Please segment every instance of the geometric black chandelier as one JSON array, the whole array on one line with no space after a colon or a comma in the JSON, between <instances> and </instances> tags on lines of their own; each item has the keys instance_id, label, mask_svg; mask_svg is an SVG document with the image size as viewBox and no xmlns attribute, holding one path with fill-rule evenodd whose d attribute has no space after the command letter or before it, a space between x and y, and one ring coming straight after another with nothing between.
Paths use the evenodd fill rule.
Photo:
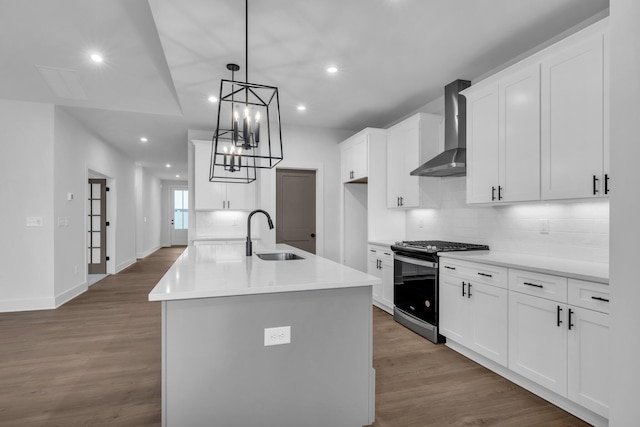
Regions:
<instances>
[{"instance_id":1,"label":"geometric black chandelier","mask_svg":"<svg viewBox=\"0 0 640 427\"><path fill-rule=\"evenodd\" d=\"M235 73L241 68L236 64L227 64L227 68L232 74L231 80L221 79L216 129L212 141L212 150L209 181L214 182L239 183L250 183L256 179L256 170L272 168L283 159L281 126L278 91L277 87L248 83L248 0L245 1L245 82L235 81Z\"/></svg>"}]
</instances>

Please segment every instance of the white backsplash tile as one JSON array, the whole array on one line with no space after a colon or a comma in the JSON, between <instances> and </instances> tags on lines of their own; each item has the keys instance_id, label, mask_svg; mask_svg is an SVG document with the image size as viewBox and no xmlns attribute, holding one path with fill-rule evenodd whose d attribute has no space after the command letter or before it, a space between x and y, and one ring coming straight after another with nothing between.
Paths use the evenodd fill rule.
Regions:
<instances>
[{"instance_id":1,"label":"white backsplash tile","mask_svg":"<svg viewBox=\"0 0 640 427\"><path fill-rule=\"evenodd\" d=\"M488 244L493 250L511 251L535 255L551 256L599 262L609 262L609 199L525 203L511 205L489 206L466 205L466 179L462 177L442 179L442 201L440 209L421 209L411 210L406 213L407 225L406 235L408 240L427 239L458 240L467 242ZM542 220L547 220L549 228L549 234L541 234Z\"/></svg>"}]
</instances>

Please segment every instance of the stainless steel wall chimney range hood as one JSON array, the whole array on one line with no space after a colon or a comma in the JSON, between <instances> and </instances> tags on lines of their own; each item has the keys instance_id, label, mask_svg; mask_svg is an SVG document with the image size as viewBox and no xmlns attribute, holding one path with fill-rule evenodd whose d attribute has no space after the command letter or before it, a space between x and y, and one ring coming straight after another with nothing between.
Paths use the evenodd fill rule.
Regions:
<instances>
[{"instance_id":1,"label":"stainless steel wall chimney range hood","mask_svg":"<svg viewBox=\"0 0 640 427\"><path fill-rule=\"evenodd\" d=\"M471 81L461 80L457 80L445 86L445 151L420 166L411 172L410 175L419 176L434 176L438 177L451 176L461 176L466 175L466 99L458 93L471 85Z\"/></svg>"}]
</instances>

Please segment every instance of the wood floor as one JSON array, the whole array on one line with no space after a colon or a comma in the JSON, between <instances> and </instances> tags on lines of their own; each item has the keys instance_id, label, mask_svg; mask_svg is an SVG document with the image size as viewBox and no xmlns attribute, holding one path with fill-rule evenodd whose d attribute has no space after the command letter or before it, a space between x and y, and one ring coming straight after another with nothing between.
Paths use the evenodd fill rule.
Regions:
<instances>
[{"instance_id":1,"label":"wood floor","mask_svg":"<svg viewBox=\"0 0 640 427\"><path fill-rule=\"evenodd\" d=\"M38 426L160 426L160 303L147 301L147 294L184 248L163 248L120 273L106 278L91 287L89 291L56 310L0 314L0 427ZM436 346L396 323L387 313L374 307L374 366L376 370L376 427L479 426L581 426L586 424L441 345Z\"/></svg>"}]
</instances>

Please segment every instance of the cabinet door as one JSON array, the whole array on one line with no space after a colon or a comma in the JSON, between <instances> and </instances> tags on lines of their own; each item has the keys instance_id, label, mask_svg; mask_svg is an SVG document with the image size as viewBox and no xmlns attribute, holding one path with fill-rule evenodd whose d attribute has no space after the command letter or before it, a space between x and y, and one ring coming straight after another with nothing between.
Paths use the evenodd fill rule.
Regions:
<instances>
[{"instance_id":1,"label":"cabinet door","mask_svg":"<svg viewBox=\"0 0 640 427\"><path fill-rule=\"evenodd\" d=\"M509 291L509 369L553 391L562 396L567 396L567 328L566 321L567 305L545 299ZM558 309L560 309L560 319L562 323L558 326Z\"/></svg>"},{"instance_id":2,"label":"cabinet door","mask_svg":"<svg viewBox=\"0 0 640 427\"><path fill-rule=\"evenodd\" d=\"M368 255L367 273L382 279L382 272L378 267L380 262L379 258L374 255ZM382 295L382 284L375 284L372 291L374 300L380 300Z\"/></svg>"},{"instance_id":3,"label":"cabinet door","mask_svg":"<svg viewBox=\"0 0 640 427\"><path fill-rule=\"evenodd\" d=\"M393 270L394 266L393 260L384 259L380 262L382 262L382 302L392 310L394 306L394 274Z\"/></svg>"},{"instance_id":4,"label":"cabinet door","mask_svg":"<svg viewBox=\"0 0 640 427\"><path fill-rule=\"evenodd\" d=\"M440 275L439 286L439 333L451 340L463 345L467 346L469 341L469 335L468 328L470 316L468 307L470 301L466 294L466 281L463 289L463 280L454 276L444 275Z\"/></svg>"},{"instance_id":5,"label":"cabinet door","mask_svg":"<svg viewBox=\"0 0 640 427\"><path fill-rule=\"evenodd\" d=\"M499 113L499 86L495 84L473 93L467 97L467 203L485 203L497 201L499 180L499 140L500 136Z\"/></svg>"},{"instance_id":6,"label":"cabinet door","mask_svg":"<svg viewBox=\"0 0 640 427\"><path fill-rule=\"evenodd\" d=\"M399 207L399 197L401 196L403 184L405 155L403 142L400 138L397 131L392 128L388 130L387 155L387 208L395 208Z\"/></svg>"},{"instance_id":7,"label":"cabinet door","mask_svg":"<svg viewBox=\"0 0 640 427\"><path fill-rule=\"evenodd\" d=\"M368 139L367 135L363 135L354 146L353 149L352 168L354 172L354 179L362 179L368 177Z\"/></svg>"},{"instance_id":8,"label":"cabinet door","mask_svg":"<svg viewBox=\"0 0 640 427\"><path fill-rule=\"evenodd\" d=\"M341 151L341 168L342 182L350 182L352 179L354 156L355 149L354 145L350 144Z\"/></svg>"},{"instance_id":9,"label":"cabinet door","mask_svg":"<svg viewBox=\"0 0 640 427\"><path fill-rule=\"evenodd\" d=\"M569 306L572 311L571 319L572 325L568 333L568 398L608 419L610 365L611 361L610 352L609 315L586 309Z\"/></svg>"},{"instance_id":10,"label":"cabinet door","mask_svg":"<svg viewBox=\"0 0 640 427\"><path fill-rule=\"evenodd\" d=\"M194 143L195 171L194 175L195 179L195 197L194 201L196 210L205 210L222 209L226 207L226 184L222 183L213 183L209 181L209 177L211 154L211 145L206 143Z\"/></svg>"},{"instance_id":11,"label":"cabinet door","mask_svg":"<svg viewBox=\"0 0 640 427\"><path fill-rule=\"evenodd\" d=\"M499 201L527 201L540 199L540 80L539 64L535 64L519 72L509 76L500 82L500 133L499 162L500 166L499 193Z\"/></svg>"},{"instance_id":12,"label":"cabinet door","mask_svg":"<svg viewBox=\"0 0 640 427\"><path fill-rule=\"evenodd\" d=\"M594 197L594 183L597 191L602 189L602 183L604 123L603 36L599 35L567 48L542 62L541 67L541 189L543 199L558 199Z\"/></svg>"},{"instance_id":13,"label":"cabinet door","mask_svg":"<svg viewBox=\"0 0 640 427\"><path fill-rule=\"evenodd\" d=\"M401 131L397 136L404 141L403 148L403 153L404 159L402 173L402 179L401 208L420 207L420 177L416 176L411 176L410 172L420 166L420 151L421 147L420 120L410 121Z\"/></svg>"},{"instance_id":14,"label":"cabinet door","mask_svg":"<svg viewBox=\"0 0 640 427\"><path fill-rule=\"evenodd\" d=\"M255 208L256 204L255 198L256 196L256 181L247 184L237 183L222 184L226 186L226 209L239 210L251 210Z\"/></svg>"},{"instance_id":15,"label":"cabinet door","mask_svg":"<svg viewBox=\"0 0 640 427\"><path fill-rule=\"evenodd\" d=\"M508 338L507 333L508 316L507 289L471 282L471 288L467 287L471 303L469 307L471 321L469 325L470 331L469 335L471 339L470 348L480 354L506 367L507 363Z\"/></svg>"}]
</instances>

